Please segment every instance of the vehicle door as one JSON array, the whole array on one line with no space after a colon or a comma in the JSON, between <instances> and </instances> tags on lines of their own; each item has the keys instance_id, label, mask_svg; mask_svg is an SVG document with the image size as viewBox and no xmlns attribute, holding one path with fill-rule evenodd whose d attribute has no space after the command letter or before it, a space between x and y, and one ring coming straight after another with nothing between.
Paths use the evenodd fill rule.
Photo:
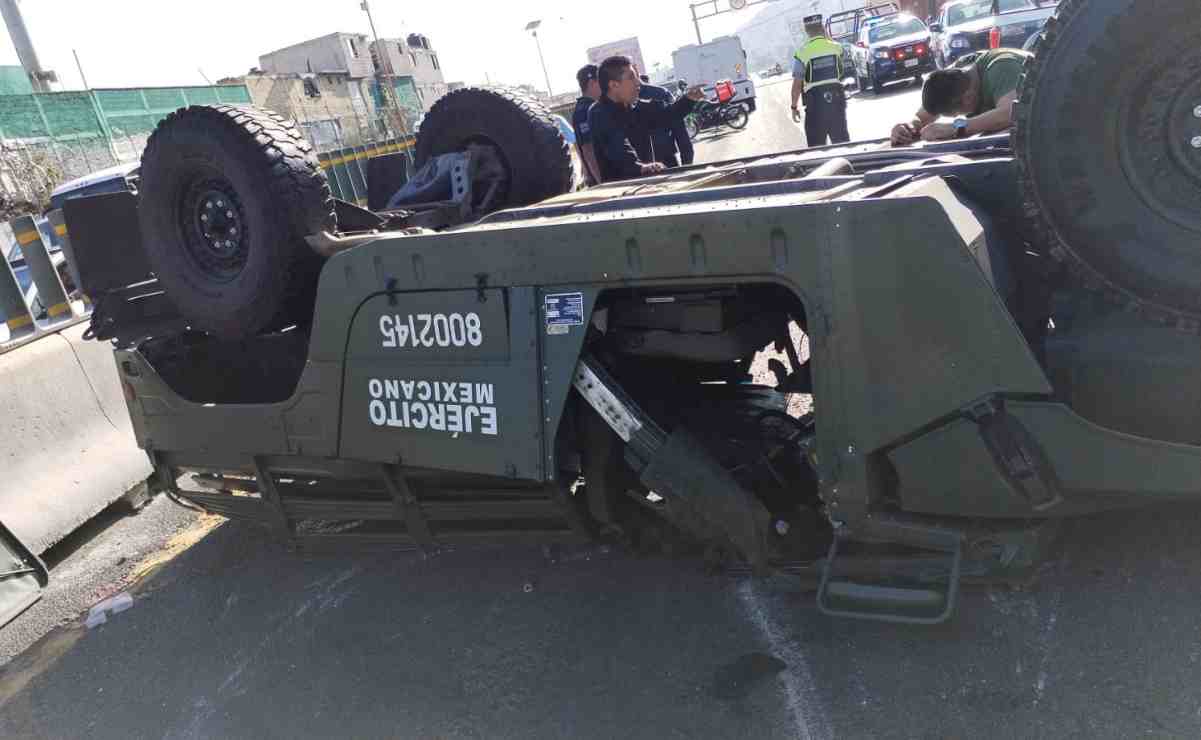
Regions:
<instances>
[{"instance_id":1,"label":"vehicle door","mask_svg":"<svg viewBox=\"0 0 1201 740\"><path fill-rule=\"evenodd\" d=\"M370 461L397 463L412 467L535 480L543 477L541 390L537 337L538 298L533 287L482 288L470 290L424 290L377 293L366 300L355 315L346 352L341 433L341 456ZM567 321L582 314L583 299L577 293L551 297Z\"/></svg>"}]
</instances>

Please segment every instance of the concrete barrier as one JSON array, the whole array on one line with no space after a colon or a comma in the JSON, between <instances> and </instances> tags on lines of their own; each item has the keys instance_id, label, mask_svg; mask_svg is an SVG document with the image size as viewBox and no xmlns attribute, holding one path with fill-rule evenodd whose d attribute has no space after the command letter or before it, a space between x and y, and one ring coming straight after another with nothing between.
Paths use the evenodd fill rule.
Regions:
<instances>
[{"instance_id":1,"label":"concrete barrier","mask_svg":"<svg viewBox=\"0 0 1201 740\"><path fill-rule=\"evenodd\" d=\"M0 355L0 489L0 520L32 551L39 554L151 476L151 466L145 453L136 447L111 349L105 344L82 340L83 326L76 325Z\"/></svg>"},{"instance_id":2,"label":"concrete barrier","mask_svg":"<svg viewBox=\"0 0 1201 740\"><path fill-rule=\"evenodd\" d=\"M147 455L136 446L112 352L108 343L83 341L84 322L91 307L83 302L72 303L62 282L55 257L47 250L37 218L23 217L11 222L11 233L21 249L44 310L41 317L32 314L8 260L0 257L0 306L8 336L0 336L0 521L30 550L38 555L128 492L142 485L152 473ZM47 224L64 244L68 270L78 286L62 214L52 213Z\"/></svg>"}]
</instances>

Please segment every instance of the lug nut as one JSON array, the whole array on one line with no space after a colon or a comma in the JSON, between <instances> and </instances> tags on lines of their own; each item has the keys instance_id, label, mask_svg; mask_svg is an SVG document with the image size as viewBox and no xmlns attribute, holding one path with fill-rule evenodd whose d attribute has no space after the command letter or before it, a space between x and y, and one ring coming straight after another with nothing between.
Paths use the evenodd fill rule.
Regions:
<instances>
[{"instance_id":1,"label":"lug nut","mask_svg":"<svg viewBox=\"0 0 1201 740\"><path fill-rule=\"evenodd\" d=\"M1201 149L1201 136L1192 137L1191 144L1194 149Z\"/></svg>"},{"instance_id":2,"label":"lug nut","mask_svg":"<svg viewBox=\"0 0 1201 740\"><path fill-rule=\"evenodd\" d=\"M224 207L224 203L222 200L218 200L216 204L218 208L222 208Z\"/></svg>"},{"instance_id":3,"label":"lug nut","mask_svg":"<svg viewBox=\"0 0 1201 740\"><path fill-rule=\"evenodd\" d=\"M210 201L206 201L205 208L210 210L214 207L212 202Z\"/></svg>"},{"instance_id":4,"label":"lug nut","mask_svg":"<svg viewBox=\"0 0 1201 740\"><path fill-rule=\"evenodd\" d=\"M202 219L200 220L207 222L208 220L208 215L206 214L201 214L200 218Z\"/></svg>"},{"instance_id":5,"label":"lug nut","mask_svg":"<svg viewBox=\"0 0 1201 740\"><path fill-rule=\"evenodd\" d=\"M1199 105L1195 107L1193 111L1194 117L1201 119L1201 105Z\"/></svg>"},{"instance_id":6,"label":"lug nut","mask_svg":"<svg viewBox=\"0 0 1201 740\"><path fill-rule=\"evenodd\" d=\"M237 228L230 228L229 233L232 235L236 235L237 233Z\"/></svg>"},{"instance_id":7,"label":"lug nut","mask_svg":"<svg viewBox=\"0 0 1201 740\"><path fill-rule=\"evenodd\" d=\"M790 530L790 526L786 520L778 520L774 526L777 534L782 537L787 535Z\"/></svg>"},{"instance_id":8,"label":"lug nut","mask_svg":"<svg viewBox=\"0 0 1201 740\"><path fill-rule=\"evenodd\" d=\"M226 217L229 218L233 218L234 215L232 211L226 211Z\"/></svg>"}]
</instances>

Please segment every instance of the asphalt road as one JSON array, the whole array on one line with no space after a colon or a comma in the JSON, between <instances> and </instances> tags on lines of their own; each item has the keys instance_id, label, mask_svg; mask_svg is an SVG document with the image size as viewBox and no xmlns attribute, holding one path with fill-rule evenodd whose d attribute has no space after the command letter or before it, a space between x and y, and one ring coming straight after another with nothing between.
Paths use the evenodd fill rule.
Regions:
<instances>
[{"instance_id":1,"label":"asphalt road","mask_svg":"<svg viewBox=\"0 0 1201 740\"><path fill-rule=\"evenodd\" d=\"M702 131L696 141L698 163L716 162L734 158L792 150L806 146L803 124L793 123L791 116L791 78L786 76L757 80L757 109L744 131L735 131L726 127ZM909 81L886 86L880 95L862 94L850 89L848 100L848 128L854 141L887 138L894 124L911 119L920 106L920 87Z\"/></svg>"},{"instance_id":2,"label":"asphalt road","mask_svg":"<svg viewBox=\"0 0 1201 740\"><path fill-rule=\"evenodd\" d=\"M0 738L322 738L333 737L560 738L1063 738L1200 737L1201 609L1201 506L1175 506L1075 520L1064 527L1060 547L1030 588L969 587L951 623L925 628L830 620L817 612L811 596L783 577L762 581L705 575L694 562L642 558L607 549L457 549L426 558L413 553L304 559L273 544L252 526L198 519L159 500L146 514L117 522L63 558L94 596L131 585L135 606L90 632L74 622L53 629L0 671ZM787 83L764 86L764 106L744 133L702 144L705 157L743 156L758 146L796 147L798 132L769 114L780 98L787 113ZM916 107L911 90L853 103L852 130L878 132ZM83 608L80 593L59 603L59 611ZM110 561L119 553L131 560L115 572ZM19 620L23 638L37 629Z\"/></svg>"}]
</instances>

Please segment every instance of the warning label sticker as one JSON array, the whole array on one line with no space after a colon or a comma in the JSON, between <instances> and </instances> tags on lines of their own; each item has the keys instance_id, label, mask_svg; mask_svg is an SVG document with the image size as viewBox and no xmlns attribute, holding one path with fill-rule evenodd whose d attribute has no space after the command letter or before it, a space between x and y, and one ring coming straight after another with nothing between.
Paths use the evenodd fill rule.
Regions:
<instances>
[{"instance_id":1,"label":"warning label sticker","mask_svg":"<svg viewBox=\"0 0 1201 740\"><path fill-rule=\"evenodd\" d=\"M573 293L552 294L544 296L544 308L547 331L548 335L557 335L568 334L571 326L580 326L584 324L584 305L583 294L579 292Z\"/></svg>"}]
</instances>

